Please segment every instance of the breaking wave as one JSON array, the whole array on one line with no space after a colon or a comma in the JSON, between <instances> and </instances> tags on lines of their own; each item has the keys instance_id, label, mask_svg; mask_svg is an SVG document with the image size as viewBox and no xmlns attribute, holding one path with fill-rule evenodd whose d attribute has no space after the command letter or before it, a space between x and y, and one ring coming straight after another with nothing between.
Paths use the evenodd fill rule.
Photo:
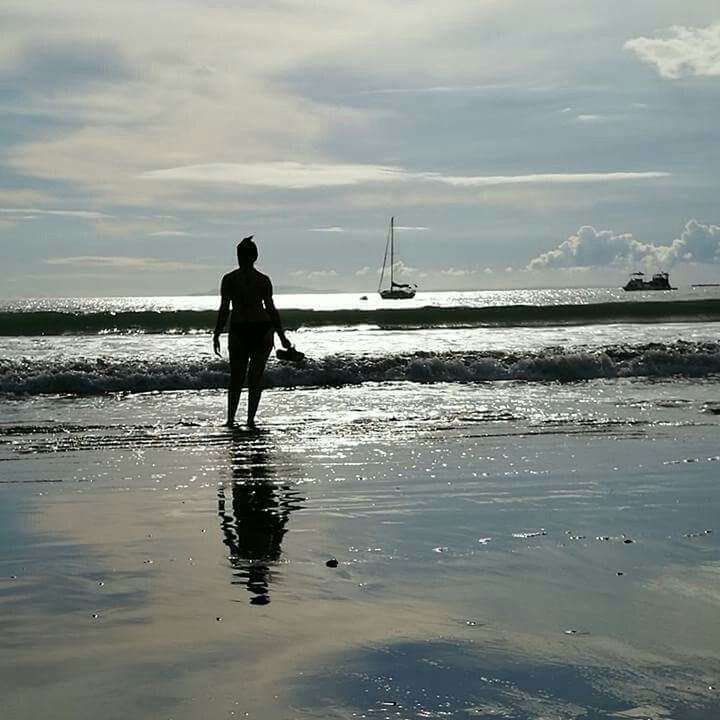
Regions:
<instances>
[{"instance_id":1,"label":"breaking wave","mask_svg":"<svg viewBox=\"0 0 720 720\"><path fill-rule=\"evenodd\" d=\"M720 299L703 299L699 300L636 301L557 305L517 305L482 307L447 307L391 308L371 310L316 310L284 309L282 313L284 324L291 329L302 327L371 325L390 328L468 327L541 325L575 325L592 323L643 322L700 322L720 320ZM184 333L210 331L215 325L216 311L183 310L179 311L156 311L77 313L47 311L35 312L0 312L0 336L27 336L124 332L155 333Z\"/></svg>"},{"instance_id":2,"label":"breaking wave","mask_svg":"<svg viewBox=\"0 0 720 720\"><path fill-rule=\"evenodd\" d=\"M638 377L703 377L720 373L720 343L679 342L670 344L651 344L640 346L612 346L597 350L550 348L540 352L518 353L488 352L440 353L416 353L371 356L333 355L296 365L270 361L266 375L267 386L288 387L302 386L329 387L374 382L460 383L510 380L570 382L601 378ZM0 394L7 396L24 396L42 394L94 395L107 393L210 389L227 387L228 364L221 360L201 358L167 358L124 360L109 358L49 358L44 360L0 359Z\"/></svg>"}]
</instances>

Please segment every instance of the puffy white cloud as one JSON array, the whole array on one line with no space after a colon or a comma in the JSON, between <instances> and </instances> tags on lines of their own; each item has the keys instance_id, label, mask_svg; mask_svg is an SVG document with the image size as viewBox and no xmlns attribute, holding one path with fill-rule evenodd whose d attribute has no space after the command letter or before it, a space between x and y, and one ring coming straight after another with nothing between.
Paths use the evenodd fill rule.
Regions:
<instances>
[{"instance_id":1,"label":"puffy white cloud","mask_svg":"<svg viewBox=\"0 0 720 720\"><path fill-rule=\"evenodd\" d=\"M345 228L338 226L331 226L327 227L323 227L309 228L309 232L332 233L345 233Z\"/></svg>"},{"instance_id":2,"label":"puffy white cloud","mask_svg":"<svg viewBox=\"0 0 720 720\"><path fill-rule=\"evenodd\" d=\"M276 162L222 163L182 166L150 171L143 174L145 178L161 181L179 181L201 183L234 184L255 187L268 187L280 189L302 189L349 186L367 183L436 183L457 187L476 188L504 185L527 184L561 184L609 182L655 179L668 177L669 173L660 171L632 172L541 173L501 176L453 176L431 171L423 172L411 172L400 167L368 164L328 163L305 163L289 161Z\"/></svg>"},{"instance_id":3,"label":"puffy white cloud","mask_svg":"<svg viewBox=\"0 0 720 720\"><path fill-rule=\"evenodd\" d=\"M673 244L677 251L678 259L702 263L715 263L720 262L720 226L702 224L694 219L687 223L679 239L675 240Z\"/></svg>"},{"instance_id":4,"label":"puffy white cloud","mask_svg":"<svg viewBox=\"0 0 720 720\"><path fill-rule=\"evenodd\" d=\"M395 279L399 281L414 279L415 280L425 278L429 275L427 272L421 269L406 265L403 261L397 260L393 265L393 271ZM386 268L386 278L389 274L389 268Z\"/></svg>"},{"instance_id":5,"label":"puffy white cloud","mask_svg":"<svg viewBox=\"0 0 720 720\"><path fill-rule=\"evenodd\" d=\"M643 61L656 67L660 75L667 78L676 79L686 76L720 76L720 22L704 28L695 28L676 25L658 37L642 37L634 38L626 42L624 47L633 52Z\"/></svg>"},{"instance_id":6,"label":"puffy white cloud","mask_svg":"<svg viewBox=\"0 0 720 720\"><path fill-rule=\"evenodd\" d=\"M189 236L192 234L185 231L175 230L165 230L153 232L148 234L149 237L182 237Z\"/></svg>"},{"instance_id":7,"label":"puffy white cloud","mask_svg":"<svg viewBox=\"0 0 720 720\"><path fill-rule=\"evenodd\" d=\"M584 226L560 244L557 248L544 253L529 262L528 270L541 270L551 268L563 268L619 266L631 269L643 267L649 270L670 267L679 262L720 263L720 226L702 224L693 219L686 224L682 234L668 245L658 245L639 241L631 233L617 234L610 230L597 230L591 226Z\"/></svg>"}]
</instances>

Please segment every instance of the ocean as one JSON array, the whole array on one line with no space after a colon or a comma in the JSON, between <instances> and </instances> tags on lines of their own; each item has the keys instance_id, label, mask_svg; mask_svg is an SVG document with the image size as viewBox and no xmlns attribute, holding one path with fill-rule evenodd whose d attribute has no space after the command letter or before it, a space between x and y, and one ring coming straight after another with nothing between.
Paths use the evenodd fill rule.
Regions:
<instances>
[{"instance_id":1,"label":"ocean","mask_svg":"<svg viewBox=\"0 0 720 720\"><path fill-rule=\"evenodd\" d=\"M256 432L223 428L228 364L211 353L217 297L52 298L0 301L0 716L22 720L44 714L60 719L82 717L89 707L102 718L422 718L695 719L720 717L720 563L719 559L720 287L628 293L613 288L420 293L410 301L381 301L376 295L344 294L277 295L276 300L291 340L308 358L302 365L269 361Z\"/></svg>"}]
</instances>

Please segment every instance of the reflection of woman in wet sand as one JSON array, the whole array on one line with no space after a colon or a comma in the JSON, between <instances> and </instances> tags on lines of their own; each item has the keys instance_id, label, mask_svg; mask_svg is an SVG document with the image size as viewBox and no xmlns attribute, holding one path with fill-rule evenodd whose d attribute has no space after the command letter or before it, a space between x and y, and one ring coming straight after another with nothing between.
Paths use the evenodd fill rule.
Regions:
<instances>
[{"instance_id":1,"label":"reflection of woman in wet sand","mask_svg":"<svg viewBox=\"0 0 720 720\"><path fill-rule=\"evenodd\" d=\"M302 499L289 485L273 482L273 469L268 460L264 446L237 444L232 448L232 482L228 491L224 486L218 490L218 514L223 535L223 541L229 551L229 561L234 570L233 584L244 585L251 594L250 604L263 605L270 602L269 587L272 577L271 568L281 559L281 545L291 511L299 508Z\"/></svg>"},{"instance_id":2,"label":"reflection of woman in wet sand","mask_svg":"<svg viewBox=\"0 0 720 720\"><path fill-rule=\"evenodd\" d=\"M284 332L278 312L274 304L271 279L253 267L258 255L257 247L250 236L242 240L237 247L238 268L223 277L221 283L221 301L213 341L214 352L220 356L220 336L230 315L230 323L228 344L231 374L230 384L228 392L227 425L233 426L243 384L247 375L248 385L248 401L247 424L249 428L255 428L255 417L262 391L262 377L266 363L273 346L273 336L276 331L285 349L293 347Z\"/></svg>"}]
</instances>

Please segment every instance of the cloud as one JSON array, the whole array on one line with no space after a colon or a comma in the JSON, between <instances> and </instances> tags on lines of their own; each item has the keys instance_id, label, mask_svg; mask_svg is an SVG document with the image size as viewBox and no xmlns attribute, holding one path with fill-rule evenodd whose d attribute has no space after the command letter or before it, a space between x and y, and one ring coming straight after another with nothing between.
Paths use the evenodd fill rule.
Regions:
<instances>
[{"instance_id":1,"label":"cloud","mask_svg":"<svg viewBox=\"0 0 720 720\"><path fill-rule=\"evenodd\" d=\"M429 228L424 226L409 226L395 225L394 228L397 231L403 232L406 231L410 231L423 232L429 230Z\"/></svg>"},{"instance_id":2,"label":"cloud","mask_svg":"<svg viewBox=\"0 0 720 720\"><path fill-rule=\"evenodd\" d=\"M444 269L439 271L441 275L452 277L469 277L473 276L477 274L476 270L467 269L451 268Z\"/></svg>"},{"instance_id":3,"label":"cloud","mask_svg":"<svg viewBox=\"0 0 720 720\"><path fill-rule=\"evenodd\" d=\"M339 277L339 273L334 270L309 270L301 269L289 272L290 276L297 279L314 280Z\"/></svg>"},{"instance_id":4,"label":"cloud","mask_svg":"<svg viewBox=\"0 0 720 720\"><path fill-rule=\"evenodd\" d=\"M602 121L607 119L607 115L595 114L578 114L575 119L581 122L597 122Z\"/></svg>"},{"instance_id":5,"label":"cloud","mask_svg":"<svg viewBox=\"0 0 720 720\"><path fill-rule=\"evenodd\" d=\"M446 175L435 172L411 172L400 167L368 164L326 163L303 163L291 161L243 163L218 163L183 166L150 171L143 174L146 179L207 183L235 184L253 187L270 187L284 190L350 186L367 183L436 183L457 187L485 187L502 185L615 182L619 181L652 179L668 177L670 173L657 171L643 172L631 172L541 173L503 176L462 176Z\"/></svg>"},{"instance_id":6,"label":"cloud","mask_svg":"<svg viewBox=\"0 0 720 720\"><path fill-rule=\"evenodd\" d=\"M323 227L309 228L309 232L332 233L341 233L345 232L345 228L338 226L330 226L328 227Z\"/></svg>"},{"instance_id":7,"label":"cloud","mask_svg":"<svg viewBox=\"0 0 720 720\"><path fill-rule=\"evenodd\" d=\"M53 216L77 218L91 220L111 219L113 216L100 212L80 210L64 210L31 208L0 208L0 213L6 215L22 217L24 219L31 219L36 216Z\"/></svg>"},{"instance_id":8,"label":"cloud","mask_svg":"<svg viewBox=\"0 0 720 720\"><path fill-rule=\"evenodd\" d=\"M544 173L508 176L441 176L434 173L426 173L417 175L429 181L435 181L458 187L488 187L498 185L533 184L575 184L640 180L654 179L670 177L671 173L658 171L642 172L626 172L622 171L601 173L594 172L578 173Z\"/></svg>"},{"instance_id":9,"label":"cloud","mask_svg":"<svg viewBox=\"0 0 720 720\"><path fill-rule=\"evenodd\" d=\"M518 85L506 84L490 84L472 85L443 85L408 87L384 88L363 90L357 91L355 95L412 95L459 94L481 92L508 91L517 92L519 88ZM529 87L524 89L531 91L541 92L547 89L543 87Z\"/></svg>"},{"instance_id":10,"label":"cloud","mask_svg":"<svg viewBox=\"0 0 720 720\"><path fill-rule=\"evenodd\" d=\"M407 265L401 261L396 261L393 265L393 271L396 278L400 277L421 279L427 277L428 273L418 268L415 268ZM385 271L389 273L389 270Z\"/></svg>"},{"instance_id":11,"label":"cloud","mask_svg":"<svg viewBox=\"0 0 720 720\"><path fill-rule=\"evenodd\" d=\"M14 189L6 188L0 188L0 208L6 206L10 208L25 207L32 206L36 207L41 204L56 204L55 200L46 194L33 189L21 188Z\"/></svg>"},{"instance_id":12,"label":"cloud","mask_svg":"<svg viewBox=\"0 0 720 720\"><path fill-rule=\"evenodd\" d=\"M177 230L166 230L162 231L158 231L154 232L148 234L149 237L180 237L189 236L192 234L185 231Z\"/></svg>"},{"instance_id":13,"label":"cloud","mask_svg":"<svg viewBox=\"0 0 720 720\"><path fill-rule=\"evenodd\" d=\"M610 230L597 230L591 226L584 226L557 247L531 260L527 267L531 270L541 270L553 268L563 268L619 266L629 269L641 267L651 270L670 267L679 262L720 263L720 226L702 224L693 219L686 224L679 238L674 239L669 245L658 245L639 241L631 233L617 234Z\"/></svg>"},{"instance_id":14,"label":"cloud","mask_svg":"<svg viewBox=\"0 0 720 720\"><path fill-rule=\"evenodd\" d=\"M150 258L126 256L72 256L68 257L48 258L42 261L47 264L57 266L72 266L78 268L86 268L90 267L109 268L120 270L185 270L196 269L204 266L194 263Z\"/></svg>"},{"instance_id":15,"label":"cloud","mask_svg":"<svg viewBox=\"0 0 720 720\"><path fill-rule=\"evenodd\" d=\"M5 165L28 177L74 182L78 190L120 205L150 206L159 201L173 206L202 208L207 199L185 186L138 186L137 176L150 169L227 160L251 162L268 158L312 158L339 136L361 138L372 132L386 115L370 107L357 107L331 99L327 89L337 77L348 73L365 86L368 78L389 87L401 79L428 85L479 83L475 37L455 32L481 23L494 12L501 0L456 0L447 8L432 0L393 4L377 0L348 0L339 4L320 0L258 3L217 3L210 13L200 1L151 3L131 0L111 9L86 0L49 4L43 0L12 0L3 18L3 41L0 45L0 79L16 93L10 109L32 119L4 154ZM62 77L62 87L52 81Z\"/></svg>"},{"instance_id":16,"label":"cloud","mask_svg":"<svg viewBox=\"0 0 720 720\"><path fill-rule=\"evenodd\" d=\"M720 76L720 22L703 28L694 28L677 25L670 28L664 33L665 37L639 37L626 41L624 48L634 52L640 60L655 67L661 76L670 79L678 79L685 76Z\"/></svg>"},{"instance_id":17,"label":"cloud","mask_svg":"<svg viewBox=\"0 0 720 720\"><path fill-rule=\"evenodd\" d=\"M676 246L678 258L699 263L720 263L720 226L702 224L694 219L687 223L679 239L672 242Z\"/></svg>"},{"instance_id":18,"label":"cloud","mask_svg":"<svg viewBox=\"0 0 720 720\"><path fill-rule=\"evenodd\" d=\"M289 161L255 163L219 163L184 166L146 172L143 177L159 180L182 181L229 184L286 189L303 189L354 185L367 182L402 180L404 175L402 169L377 165L304 163Z\"/></svg>"}]
</instances>

